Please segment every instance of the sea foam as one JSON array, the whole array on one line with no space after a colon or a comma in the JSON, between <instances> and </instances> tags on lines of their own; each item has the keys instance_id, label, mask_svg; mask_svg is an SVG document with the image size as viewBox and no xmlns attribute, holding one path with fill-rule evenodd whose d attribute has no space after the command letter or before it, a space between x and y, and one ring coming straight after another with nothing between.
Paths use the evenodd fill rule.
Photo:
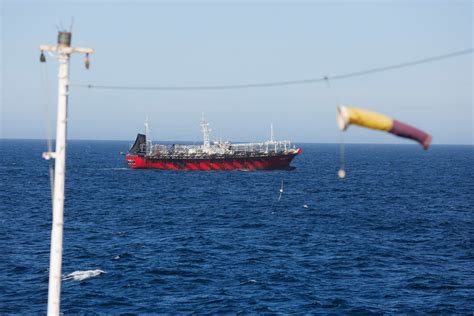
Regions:
<instances>
[{"instance_id":1,"label":"sea foam","mask_svg":"<svg viewBox=\"0 0 474 316\"><path fill-rule=\"evenodd\" d=\"M95 270L77 271L76 271L69 274L63 277L63 280L68 280L81 281L89 278L98 276L102 274L107 273L105 271L98 269Z\"/></svg>"}]
</instances>

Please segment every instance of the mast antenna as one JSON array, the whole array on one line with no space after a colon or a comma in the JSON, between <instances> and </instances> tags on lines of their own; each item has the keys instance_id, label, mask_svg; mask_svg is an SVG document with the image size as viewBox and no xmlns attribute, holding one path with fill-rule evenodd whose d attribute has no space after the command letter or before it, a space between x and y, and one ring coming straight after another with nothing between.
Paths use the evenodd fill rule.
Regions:
<instances>
[{"instance_id":1,"label":"mast antenna","mask_svg":"<svg viewBox=\"0 0 474 316\"><path fill-rule=\"evenodd\" d=\"M71 47L71 41L72 33L62 30L58 30L58 36L57 45L41 45L40 48L41 53L40 58L40 62L46 62L44 51L57 55L59 64L57 124L56 133L56 145L55 152L50 151L43 153L43 158L47 160L55 159L53 198L53 203L52 226L50 256L49 281L48 296L48 304L47 315L59 315L60 311L61 277L63 244L64 206L64 197L66 162L66 149L67 141L66 137L67 127L68 100L69 90L69 62L70 56L74 53L91 54L95 51L90 48L75 48ZM86 70L88 66L86 62Z\"/></svg>"},{"instance_id":2,"label":"mast antenna","mask_svg":"<svg viewBox=\"0 0 474 316\"><path fill-rule=\"evenodd\" d=\"M71 20L69 32L72 32L74 24L74 17L71 17Z\"/></svg>"}]
</instances>

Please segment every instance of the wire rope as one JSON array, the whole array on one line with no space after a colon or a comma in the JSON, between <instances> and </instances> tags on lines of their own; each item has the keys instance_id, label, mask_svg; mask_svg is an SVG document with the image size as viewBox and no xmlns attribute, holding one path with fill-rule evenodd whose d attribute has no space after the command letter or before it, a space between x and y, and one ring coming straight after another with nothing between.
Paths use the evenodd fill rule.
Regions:
<instances>
[{"instance_id":1,"label":"wire rope","mask_svg":"<svg viewBox=\"0 0 474 316\"><path fill-rule=\"evenodd\" d=\"M329 80L339 80L368 75L383 72L404 68L416 66L422 64L430 63L474 53L473 47L468 49L462 50L449 53L401 63L385 66L373 68L331 76L325 76L317 78L313 78L293 80L267 82L234 84L224 85L208 85L186 86L143 86L109 85L78 84L75 86L91 89L125 90L151 90L174 91L183 91L218 90L232 90L239 89L262 88L267 88L311 84L326 82Z\"/></svg>"},{"instance_id":2,"label":"wire rope","mask_svg":"<svg viewBox=\"0 0 474 316\"><path fill-rule=\"evenodd\" d=\"M43 102L44 118L46 134L47 144L47 149L49 154L52 153L52 139L51 116L51 102L49 84L49 77L46 63L42 63L41 68L41 82L43 98ZM54 174L53 159L49 156L49 173L51 192L52 202L54 197Z\"/></svg>"}]
</instances>

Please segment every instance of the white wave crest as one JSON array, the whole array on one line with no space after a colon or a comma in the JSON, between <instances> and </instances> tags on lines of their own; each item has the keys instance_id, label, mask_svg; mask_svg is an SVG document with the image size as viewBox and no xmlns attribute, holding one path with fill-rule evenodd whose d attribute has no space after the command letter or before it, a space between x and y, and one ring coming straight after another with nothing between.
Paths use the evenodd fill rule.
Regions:
<instances>
[{"instance_id":1,"label":"white wave crest","mask_svg":"<svg viewBox=\"0 0 474 316\"><path fill-rule=\"evenodd\" d=\"M69 274L63 277L63 280L71 280L80 281L93 277L106 273L105 271L98 269L96 270L76 271Z\"/></svg>"}]
</instances>

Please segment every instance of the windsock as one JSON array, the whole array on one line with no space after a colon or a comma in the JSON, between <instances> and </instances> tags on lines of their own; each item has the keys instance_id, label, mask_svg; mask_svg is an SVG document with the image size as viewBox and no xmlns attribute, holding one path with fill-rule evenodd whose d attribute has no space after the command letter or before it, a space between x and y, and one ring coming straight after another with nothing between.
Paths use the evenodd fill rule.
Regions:
<instances>
[{"instance_id":1,"label":"windsock","mask_svg":"<svg viewBox=\"0 0 474 316\"><path fill-rule=\"evenodd\" d=\"M349 125L353 124L368 128L389 132L400 137L408 138L419 142L426 151L428 149L432 140L432 136L414 127L391 118L382 114L377 113L358 108L345 106L338 106L337 111L337 122L340 129L344 131L348 128Z\"/></svg>"}]
</instances>

